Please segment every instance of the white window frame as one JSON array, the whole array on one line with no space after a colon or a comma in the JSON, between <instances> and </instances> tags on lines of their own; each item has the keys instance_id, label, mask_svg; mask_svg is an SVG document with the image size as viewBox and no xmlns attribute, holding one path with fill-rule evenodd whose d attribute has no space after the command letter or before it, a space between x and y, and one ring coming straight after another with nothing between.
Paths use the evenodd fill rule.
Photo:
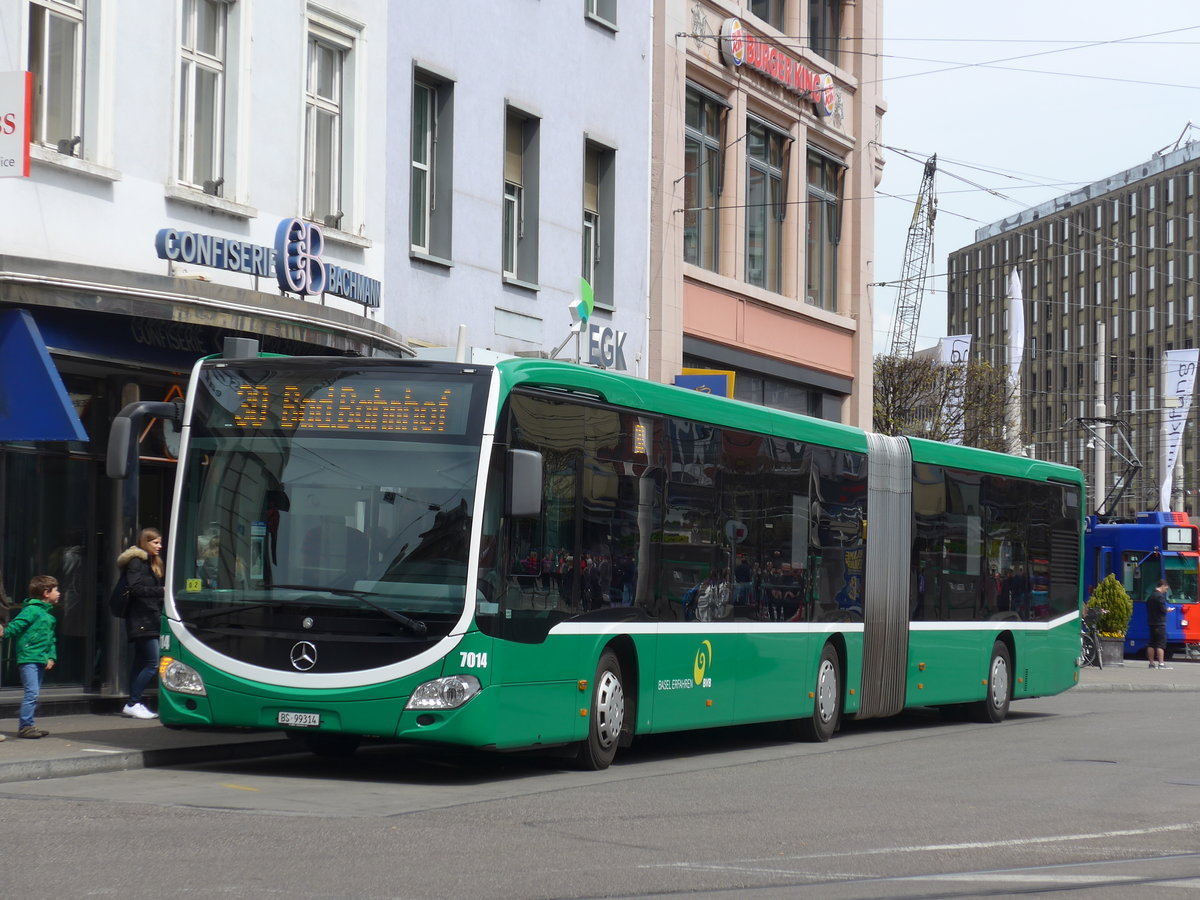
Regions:
<instances>
[{"instance_id":1,"label":"white window frame","mask_svg":"<svg viewBox=\"0 0 1200 900\"><path fill-rule=\"evenodd\" d=\"M539 252L538 220L540 205L540 118L514 105L506 103L504 115L502 225L502 277L505 282L529 290L538 290Z\"/></svg>"},{"instance_id":2,"label":"white window frame","mask_svg":"<svg viewBox=\"0 0 1200 900\"><path fill-rule=\"evenodd\" d=\"M183 0L181 7L179 46L180 50L178 114L179 139L177 161L177 181L195 187L212 196L222 196L225 179L225 124L228 83L226 74L229 62L229 2L218 0L212 5L220 9L220 20L217 27L217 56L203 52L196 47L199 0ZM201 69L215 76L211 129L212 172L196 173L197 139L194 112L198 98L197 78ZM199 177L207 173L211 178Z\"/></svg>"},{"instance_id":3,"label":"white window frame","mask_svg":"<svg viewBox=\"0 0 1200 900\"><path fill-rule=\"evenodd\" d=\"M523 221L522 210L523 190L522 186L506 180L504 184L503 211L503 254L502 269L504 277L518 279L518 244L523 234Z\"/></svg>"},{"instance_id":4,"label":"white window frame","mask_svg":"<svg viewBox=\"0 0 1200 900\"><path fill-rule=\"evenodd\" d=\"M413 80L412 134L410 148L411 178L410 223L410 249L429 254L434 198L435 161L434 155L437 126L437 87L420 80ZM417 134L417 112L419 96L423 98L426 126L421 134ZM418 146L422 150L424 161L418 159ZM418 177L423 182L423 188L417 188ZM420 220L420 229L412 227Z\"/></svg>"},{"instance_id":5,"label":"white window frame","mask_svg":"<svg viewBox=\"0 0 1200 900\"><path fill-rule=\"evenodd\" d=\"M86 146L84 130L85 120L84 69L85 65L87 12L84 0L30 0L29 15L28 66L34 77L34 92L31 141L51 149L65 156L82 156ZM52 17L74 24L70 95L71 109L65 117L70 121L69 134L62 136L50 135L47 114L55 92L46 90L47 84L57 84L49 78L53 57L50 46L50 28L44 26L52 22ZM33 18L36 15L43 17L41 46L34 52Z\"/></svg>"},{"instance_id":6,"label":"white window frame","mask_svg":"<svg viewBox=\"0 0 1200 900\"><path fill-rule=\"evenodd\" d=\"M345 74L354 41L310 20L306 36L304 110L304 217L328 227L343 230L346 203L343 188L343 171L346 127L345 116ZM332 117L334 125L328 172L322 173L316 163L318 150L318 123L322 114ZM336 59L331 96L323 96L315 84L322 50L333 51ZM329 198L329 211L317 209L318 189L325 189Z\"/></svg>"},{"instance_id":7,"label":"white window frame","mask_svg":"<svg viewBox=\"0 0 1200 900\"><path fill-rule=\"evenodd\" d=\"M615 29L617 25L617 0L584 0L585 17L606 26Z\"/></svg>"},{"instance_id":8,"label":"white window frame","mask_svg":"<svg viewBox=\"0 0 1200 900\"><path fill-rule=\"evenodd\" d=\"M592 286L596 285L597 264L600 256L599 237L599 213L585 209L583 214L582 229L582 257L581 276Z\"/></svg>"}]
</instances>

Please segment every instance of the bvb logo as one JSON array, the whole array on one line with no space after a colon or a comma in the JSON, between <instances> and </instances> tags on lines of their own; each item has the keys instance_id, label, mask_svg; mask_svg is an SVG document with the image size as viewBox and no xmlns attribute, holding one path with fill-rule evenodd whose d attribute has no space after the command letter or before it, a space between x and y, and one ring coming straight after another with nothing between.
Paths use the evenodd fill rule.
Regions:
<instances>
[{"instance_id":1,"label":"bvb logo","mask_svg":"<svg viewBox=\"0 0 1200 900\"><path fill-rule=\"evenodd\" d=\"M694 682L698 687L706 682L705 674L708 667L711 663L712 659L712 646L709 640L704 640L701 647L697 651L694 664Z\"/></svg>"}]
</instances>

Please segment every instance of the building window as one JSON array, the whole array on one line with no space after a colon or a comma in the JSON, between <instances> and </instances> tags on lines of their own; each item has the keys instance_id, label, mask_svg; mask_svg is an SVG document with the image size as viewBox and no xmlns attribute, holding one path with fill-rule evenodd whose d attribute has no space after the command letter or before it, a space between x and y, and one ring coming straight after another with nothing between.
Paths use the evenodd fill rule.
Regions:
<instances>
[{"instance_id":1,"label":"building window","mask_svg":"<svg viewBox=\"0 0 1200 900\"><path fill-rule=\"evenodd\" d=\"M448 260L452 258L451 233L453 146L452 84L416 71L414 75L411 146L410 245L412 251Z\"/></svg>"},{"instance_id":2,"label":"building window","mask_svg":"<svg viewBox=\"0 0 1200 900\"><path fill-rule=\"evenodd\" d=\"M530 284L537 282L538 147L538 121L509 108L506 114L503 212L502 269L505 277Z\"/></svg>"},{"instance_id":3,"label":"building window","mask_svg":"<svg viewBox=\"0 0 1200 900\"><path fill-rule=\"evenodd\" d=\"M36 0L30 4L29 53L29 68L33 75L32 140L70 156L83 156L83 63L85 31L84 0Z\"/></svg>"},{"instance_id":4,"label":"building window","mask_svg":"<svg viewBox=\"0 0 1200 900\"><path fill-rule=\"evenodd\" d=\"M344 83L349 55L352 45L347 38L324 29L315 29L311 22L308 40L305 103L305 170L304 211L306 217L335 229L349 230L349 223L344 223L343 195L345 154L344 136L347 132L344 103Z\"/></svg>"},{"instance_id":5,"label":"building window","mask_svg":"<svg viewBox=\"0 0 1200 900\"><path fill-rule=\"evenodd\" d=\"M598 305L611 308L614 302L614 280L615 172L615 153L610 149L589 143L585 145L582 238L582 276L592 286L594 299Z\"/></svg>"},{"instance_id":6,"label":"building window","mask_svg":"<svg viewBox=\"0 0 1200 900\"><path fill-rule=\"evenodd\" d=\"M837 256L840 239L841 217L840 194L845 169L842 162L811 146L808 153L806 275L806 301L823 309L836 310L837 300Z\"/></svg>"},{"instance_id":7,"label":"building window","mask_svg":"<svg viewBox=\"0 0 1200 900\"><path fill-rule=\"evenodd\" d=\"M746 264L746 282L777 292L781 289L782 265L783 225L786 212L784 190L785 148L789 140L786 135L763 122L751 119L747 123Z\"/></svg>"},{"instance_id":8,"label":"building window","mask_svg":"<svg viewBox=\"0 0 1200 900\"><path fill-rule=\"evenodd\" d=\"M715 272L718 267L719 231L719 200L722 184L722 135L728 106L715 97L689 86L686 97L685 128L684 221L684 260Z\"/></svg>"},{"instance_id":9,"label":"building window","mask_svg":"<svg viewBox=\"0 0 1200 900\"><path fill-rule=\"evenodd\" d=\"M225 75L227 63L227 4L222 0L183 0L180 44L179 131L178 181L203 189L208 194L222 196L224 164Z\"/></svg>"},{"instance_id":10,"label":"building window","mask_svg":"<svg viewBox=\"0 0 1200 900\"><path fill-rule=\"evenodd\" d=\"M749 7L751 13L779 30L783 30L784 24L785 0L750 0Z\"/></svg>"},{"instance_id":11,"label":"building window","mask_svg":"<svg viewBox=\"0 0 1200 900\"><path fill-rule=\"evenodd\" d=\"M839 60L839 44L842 0L809 0L809 32L811 49L836 65Z\"/></svg>"},{"instance_id":12,"label":"building window","mask_svg":"<svg viewBox=\"0 0 1200 900\"><path fill-rule=\"evenodd\" d=\"M585 15L589 18L597 19L605 24L615 28L617 24L617 0L585 0Z\"/></svg>"}]
</instances>

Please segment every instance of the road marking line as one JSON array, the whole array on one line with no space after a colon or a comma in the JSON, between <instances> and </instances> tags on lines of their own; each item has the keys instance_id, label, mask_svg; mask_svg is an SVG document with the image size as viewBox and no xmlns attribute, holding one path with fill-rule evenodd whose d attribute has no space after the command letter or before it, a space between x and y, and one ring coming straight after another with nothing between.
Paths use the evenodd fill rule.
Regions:
<instances>
[{"instance_id":1,"label":"road marking line","mask_svg":"<svg viewBox=\"0 0 1200 900\"><path fill-rule=\"evenodd\" d=\"M1200 823L1182 823L1145 828L1017 839L940 844L915 845L886 848L863 849L814 854L795 855L756 859L732 860L724 866L707 863L678 862L674 863L644 864L639 868L733 868L760 863L778 864L793 861L894 854L1023 847L1048 844L1127 837L1133 837L1192 830L1200 827Z\"/></svg>"}]
</instances>

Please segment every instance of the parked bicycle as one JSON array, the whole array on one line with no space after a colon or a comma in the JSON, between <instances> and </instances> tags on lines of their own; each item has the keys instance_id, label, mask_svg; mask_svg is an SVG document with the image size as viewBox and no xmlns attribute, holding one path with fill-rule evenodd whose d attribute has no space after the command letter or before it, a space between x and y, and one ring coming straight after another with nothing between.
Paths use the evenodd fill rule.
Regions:
<instances>
[{"instance_id":1,"label":"parked bicycle","mask_svg":"<svg viewBox=\"0 0 1200 900\"><path fill-rule=\"evenodd\" d=\"M1080 668L1094 665L1102 669L1103 665L1100 640L1098 630L1098 622L1104 610L1100 608L1089 608L1081 621L1081 648L1079 662Z\"/></svg>"}]
</instances>

